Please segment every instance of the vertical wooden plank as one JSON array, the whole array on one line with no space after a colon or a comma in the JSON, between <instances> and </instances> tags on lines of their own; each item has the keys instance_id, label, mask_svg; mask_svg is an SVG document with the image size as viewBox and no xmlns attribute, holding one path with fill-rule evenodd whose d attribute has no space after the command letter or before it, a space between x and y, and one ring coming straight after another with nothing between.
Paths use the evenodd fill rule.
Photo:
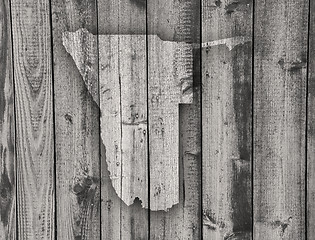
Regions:
<instances>
[{"instance_id":1,"label":"vertical wooden plank","mask_svg":"<svg viewBox=\"0 0 315 240\"><path fill-rule=\"evenodd\" d=\"M54 213L55 209L54 192L54 140L52 74L51 50L50 16L49 1L43 0L39 1L27 0L11 0L12 18L14 67L14 71L16 114L16 140L17 162L17 197L18 239L54 239L55 231L55 224Z\"/></svg>"},{"instance_id":2,"label":"vertical wooden plank","mask_svg":"<svg viewBox=\"0 0 315 240\"><path fill-rule=\"evenodd\" d=\"M106 150L103 161L106 160L106 167L101 168L103 172L109 171L109 177L117 194L123 201L119 201L106 194L106 190L102 188L102 194L105 202L112 202L111 210L104 208L102 216L102 232L106 239L148 239L148 211L141 207L148 208L148 202L147 129L147 88L146 65L146 5L143 1L122 0L116 1L104 0L99 2L99 45L100 67L100 108L102 113L101 122L102 139ZM114 222L113 226L109 222Z\"/></svg>"},{"instance_id":3,"label":"vertical wooden plank","mask_svg":"<svg viewBox=\"0 0 315 240\"><path fill-rule=\"evenodd\" d=\"M150 167L150 209L155 211L160 210L167 210L179 202L179 110L179 83L174 75L174 71L178 66L176 61L181 61L182 55L178 54L183 46L169 41L163 41L156 34L148 37L148 53L149 103L149 145Z\"/></svg>"},{"instance_id":4,"label":"vertical wooden plank","mask_svg":"<svg viewBox=\"0 0 315 240\"><path fill-rule=\"evenodd\" d=\"M54 62L54 79L56 142L56 157L57 233L57 239L100 239L100 169L100 155L98 93L98 57L97 40L92 37L81 35L77 35L67 47L63 45L63 39L69 37L66 32L76 30L83 27L95 34L97 33L97 16L96 1L52 0L53 38ZM72 48L77 57L73 60L71 55L66 51ZM89 68L94 71L85 71ZM79 64L75 60L83 62Z\"/></svg>"},{"instance_id":5,"label":"vertical wooden plank","mask_svg":"<svg viewBox=\"0 0 315 240\"><path fill-rule=\"evenodd\" d=\"M100 76L101 98L100 107L102 113L101 124L102 139L107 150L107 162L113 183L117 193L127 205L131 205L137 196L142 202L143 207L148 207L147 174L147 108L146 51L146 38L145 34L140 35L134 35L128 34L131 28L130 23L136 24L142 24L144 27L143 32L145 33L145 15L142 14L140 19L132 19L134 22L128 20L128 26L123 20L119 20L118 29L122 33L107 35L99 35L101 71ZM132 16L129 11L132 9L130 3L126 2L120 9L120 4L117 5L119 19L124 19L124 16ZM126 7L128 3L131 8Z\"/></svg>"},{"instance_id":6,"label":"vertical wooden plank","mask_svg":"<svg viewBox=\"0 0 315 240\"><path fill-rule=\"evenodd\" d=\"M140 200L143 208L148 208L148 156L147 152L148 148L147 133L147 94L146 53L146 36L145 35L130 35L120 36L119 44L120 52L120 65L121 97L121 113L122 133L121 137L122 141L122 180L121 178L122 189L121 198L128 206L132 204L137 197ZM148 239L148 211L140 208L138 212L131 209L122 213L121 225L122 239ZM145 17L137 24L143 24L145 32ZM132 15L125 11L124 16Z\"/></svg>"},{"instance_id":7,"label":"vertical wooden plank","mask_svg":"<svg viewBox=\"0 0 315 240\"><path fill-rule=\"evenodd\" d=\"M256 2L254 48L255 52L254 67L255 78L254 105L254 230L254 239L305 239L305 157L306 83L308 16L308 0L284 0L276 1L266 0Z\"/></svg>"},{"instance_id":8,"label":"vertical wooden plank","mask_svg":"<svg viewBox=\"0 0 315 240\"><path fill-rule=\"evenodd\" d=\"M121 137L122 157L122 192L121 197L127 205L131 205L137 196L142 202L143 207L148 208L148 182L147 129L147 90L146 67L146 35L124 35L119 37L120 54L119 56L120 68L119 70L121 82L121 117L122 133ZM145 26L145 20L141 23Z\"/></svg>"},{"instance_id":9,"label":"vertical wooden plank","mask_svg":"<svg viewBox=\"0 0 315 240\"><path fill-rule=\"evenodd\" d=\"M99 72L100 85L100 108L102 113L101 120L101 135L103 144L105 149L102 153L102 179L105 174L109 174L104 186L102 185L102 203L110 204L109 208L102 204L102 236L106 239L121 239L121 201L119 198L114 198L114 195L121 196L121 180L122 176L121 171L121 118L120 91L119 72L118 49L118 35L114 35L104 39L99 36L99 55L105 54L106 58L100 58L99 65L102 69L102 66L108 66ZM114 190L114 194L108 191L108 185L112 185Z\"/></svg>"},{"instance_id":10,"label":"vertical wooden plank","mask_svg":"<svg viewBox=\"0 0 315 240\"><path fill-rule=\"evenodd\" d=\"M15 130L14 107L14 98L12 60L11 24L10 15L10 5L8 0L1 0L0 3L0 134L1 138L0 143L0 240L11 240L16 239L16 210L15 206L16 202L15 159Z\"/></svg>"},{"instance_id":11,"label":"vertical wooden plank","mask_svg":"<svg viewBox=\"0 0 315 240\"><path fill-rule=\"evenodd\" d=\"M193 61L193 54L192 45L184 42L179 42L181 37L175 33L180 30L179 25L179 14L184 12L184 18L186 13L187 9L181 9L181 2L159 0L161 1L148 1L148 8L148 50L148 86L149 142L150 176L150 209L155 211L160 210L166 211L179 202L179 103L190 103L191 99L182 96L183 89L191 89ZM182 5L189 5L184 2Z\"/></svg>"},{"instance_id":12,"label":"vertical wooden plank","mask_svg":"<svg viewBox=\"0 0 315 240\"><path fill-rule=\"evenodd\" d=\"M150 218L150 239L201 239L200 213L201 183L201 141L199 87L196 88L192 104L179 105L179 103L189 103L191 99L185 97L170 105L166 104L167 100L163 95L153 95L163 88L166 95L171 91L176 96L177 86L165 87L171 84L175 84L176 78L172 71L165 71L165 67L168 63L171 68L176 60L185 64L185 71L189 73L184 81L194 81L194 87L200 85L199 70L200 48L199 44L200 38L200 5L198 1L161 1L148 1L148 21L149 27L148 32L154 36L149 36L148 42L149 82L149 114L149 125L151 129L149 134L150 144L150 181L157 180L153 178L160 175L167 181L171 178L167 175L169 169L158 166L157 155L152 149L163 151L163 146L151 140L156 138L155 134L162 132L162 137L169 137L175 140L170 149L166 144L166 150L175 155L173 164L178 167L177 172L171 173L179 179L170 183L169 189L175 187L178 192L178 204L172 207L167 211L151 211ZM163 127L155 125L155 118L160 116L168 118L164 110L172 107L171 121L165 121L166 125L170 124L173 129L162 131ZM154 181L150 185L150 193L151 209L157 208L160 200L154 196L155 192ZM172 50L176 49L180 51L186 49L185 53L172 58ZM153 51L158 43L164 51ZM183 92L191 97L192 87ZM166 163L168 159L162 153L159 157ZM163 111L163 113L154 112L153 109ZM192 51L191 46L197 46L196 50ZM154 70L160 77L155 78ZM165 143L171 143L166 138Z\"/></svg>"},{"instance_id":13,"label":"vertical wooden plank","mask_svg":"<svg viewBox=\"0 0 315 240\"><path fill-rule=\"evenodd\" d=\"M315 188L314 190L315 182L315 153L314 149L315 143L315 110L313 107L315 103L315 97L314 93L315 89L315 60L314 56L315 50L315 1L310 1L310 13L309 46L309 51L308 55L309 59L308 71L309 69L308 82L308 97L307 128L307 185L307 207L307 239L310 239L315 236L315 228L313 227L315 223Z\"/></svg>"},{"instance_id":14,"label":"vertical wooden plank","mask_svg":"<svg viewBox=\"0 0 315 240\"><path fill-rule=\"evenodd\" d=\"M202 84L203 88L202 97L202 134L203 163L202 167L203 205L203 239L251 239L252 231L252 211L251 203L252 199L251 188L252 184L251 179L252 143L251 138L252 116L252 69L252 30L253 0L234 1L230 0L214 1L203 0L202 5Z\"/></svg>"}]
</instances>

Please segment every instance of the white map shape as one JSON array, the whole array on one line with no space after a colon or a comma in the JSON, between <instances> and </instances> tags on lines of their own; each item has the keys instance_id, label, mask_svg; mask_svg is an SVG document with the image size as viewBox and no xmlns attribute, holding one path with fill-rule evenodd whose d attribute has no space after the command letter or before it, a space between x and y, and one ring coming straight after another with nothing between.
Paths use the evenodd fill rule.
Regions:
<instances>
[{"instance_id":1,"label":"white map shape","mask_svg":"<svg viewBox=\"0 0 315 240\"><path fill-rule=\"evenodd\" d=\"M188 104L193 102L193 48L200 48L199 44L189 44L181 42L162 41L157 35L149 35L147 40L145 35L93 35L85 29L80 29L75 32L64 32L63 37L63 43L67 52L71 55L83 79L88 90L100 108L101 114L101 138L106 150L106 159L112 184L117 194L128 206L132 204L136 197L140 199L144 208L148 208L150 198L150 209L154 211L161 210L167 210L179 202L179 103ZM209 47L224 45L231 51L236 46L251 41L250 37L238 36L233 38L221 39L203 43L201 47ZM150 196L147 195L150 187Z\"/></svg>"}]
</instances>

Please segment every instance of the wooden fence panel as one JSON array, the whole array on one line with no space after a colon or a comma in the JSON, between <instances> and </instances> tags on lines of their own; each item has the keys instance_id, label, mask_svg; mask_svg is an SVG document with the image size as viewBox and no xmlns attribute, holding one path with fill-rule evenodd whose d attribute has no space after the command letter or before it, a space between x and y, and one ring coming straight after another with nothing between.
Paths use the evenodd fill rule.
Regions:
<instances>
[{"instance_id":1,"label":"wooden fence panel","mask_svg":"<svg viewBox=\"0 0 315 240\"><path fill-rule=\"evenodd\" d=\"M315 2L307 0L197 0L88 0L0 0L0 240L29 239L106 239L110 240L147 239L178 239L301 240L313 238L315 217L315 181L314 146L315 94L314 60Z\"/></svg>"},{"instance_id":2,"label":"wooden fence panel","mask_svg":"<svg viewBox=\"0 0 315 240\"><path fill-rule=\"evenodd\" d=\"M256 1L255 7L254 66L254 177L254 239L301 239L305 239L305 160L306 98L306 81L308 17L308 0L283 0L277 1L267 0L265 1Z\"/></svg>"}]
</instances>

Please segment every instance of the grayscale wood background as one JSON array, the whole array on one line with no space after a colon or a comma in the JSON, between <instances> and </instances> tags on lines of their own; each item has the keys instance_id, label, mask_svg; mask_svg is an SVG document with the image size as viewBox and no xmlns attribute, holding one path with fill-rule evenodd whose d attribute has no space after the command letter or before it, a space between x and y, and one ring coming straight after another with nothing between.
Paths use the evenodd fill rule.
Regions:
<instances>
[{"instance_id":1,"label":"grayscale wood background","mask_svg":"<svg viewBox=\"0 0 315 240\"><path fill-rule=\"evenodd\" d=\"M0 0L0 240L53 240L137 240L141 239L186 240L191 239L202 240L315 240L315 56L315 1L308 0ZM180 92L180 77L188 82L187 93Z\"/></svg>"}]
</instances>

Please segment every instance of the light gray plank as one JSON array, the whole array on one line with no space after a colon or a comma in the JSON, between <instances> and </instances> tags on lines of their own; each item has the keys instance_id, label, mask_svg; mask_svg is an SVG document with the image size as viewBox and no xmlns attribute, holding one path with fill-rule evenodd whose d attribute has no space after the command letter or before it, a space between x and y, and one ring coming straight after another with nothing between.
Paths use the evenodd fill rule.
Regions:
<instances>
[{"instance_id":1,"label":"light gray plank","mask_svg":"<svg viewBox=\"0 0 315 240\"><path fill-rule=\"evenodd\" d=\"M149 124L151 128L149 132L150 146L150 186L150 202L154 209L165 210L165 198L169 201L168 196L174 197L172 191L177 194L178 204L171 206L170 201L168 205L172 207L166 211L150 211L150 239L201 239L201 228L200 224L201 210L201 155L200 151L201 145L200 139L201 135L200 122L200 96L198 86L193 94L193 80L196 87L200 84L199 72L200 47L199 43L200 39L200 5L198 1L187 1L148 1L148 7L149 39L148 54L149 67ZM155 186L158 182L162 183L166 182L166 190L162 189L161 195L153 196L156 192ZM160 126L159 116L165 119ZM168 164L176 169L177 173L171 169ZM177 73L175 69L180 69Z\"/></svg>"},{"instance_id":2,"label":"light gray plank","mask_svg":"<svg viewBox=\"0 0 315 240\"><path fill-rule=\"evenodd\" d=\"M106 151L104 155L112 183L117 195L121 200L114 200L114 215L105 210L103 222L113 221L115 223L110 226L106 224L102 225L103 235L107 239L148 239L148 209L148 193L147 120L147 87L146 64L146 5L139 1L121 0L117 1L109 0L101 0L99 4L99 32L101 103L100 108L102 113L101 124L102 138ZM108 228L113 228L111 238L107 233Z\"/></svg>"}]
</instances>

